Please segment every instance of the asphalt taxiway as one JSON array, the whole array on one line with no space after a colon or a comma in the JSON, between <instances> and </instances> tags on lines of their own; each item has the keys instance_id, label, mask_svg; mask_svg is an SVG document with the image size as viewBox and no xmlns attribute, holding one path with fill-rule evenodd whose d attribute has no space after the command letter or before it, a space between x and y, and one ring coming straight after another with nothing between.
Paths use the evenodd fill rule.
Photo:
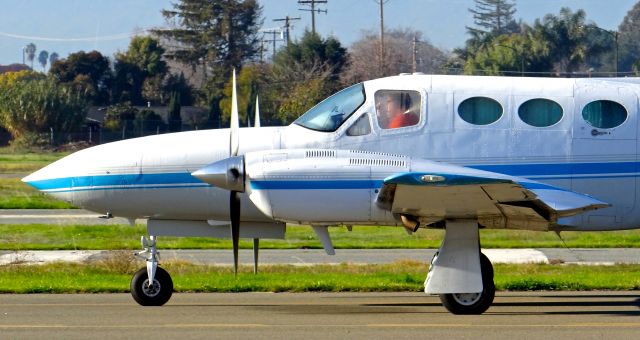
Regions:
<instances>
[{"instance_id":1,"label":"asphalt taxiway","mask_svg":"<svg viewBox=\"0 0 640 340\"><path fill-rule=\"evenodd\" d=\"M592 292L499 292L492 307L484 315L462 316L449 314L440 304L438 298L418 293L296 293L175 294L166 306L158 307L143 307L136 305L128 294L40 295L0 295L0 339L122 339L127 338L176 339L210 338L231 339L274 339L391 338L395 339L438 338L511 339L545 338L550 339L637 339L640 332L640 292Z\"/></svg>"}]
</instances>

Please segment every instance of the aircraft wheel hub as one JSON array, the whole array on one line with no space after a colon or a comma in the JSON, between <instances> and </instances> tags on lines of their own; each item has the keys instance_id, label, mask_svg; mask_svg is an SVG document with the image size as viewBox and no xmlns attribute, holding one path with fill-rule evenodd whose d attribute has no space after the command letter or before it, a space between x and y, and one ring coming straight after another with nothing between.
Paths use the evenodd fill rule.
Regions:
<instances>
[{"instance_id":1,"label":"aircraft wheel hub","mask_svg":"<svg viewBox=\"0 0 640 340\"><path fill-rule=\"evenodd\" d=\"M142 286L142 290L145 295L149 297L154 297L158 295L160 293L161 289L161 285L159 281L155 279L153 280L153 284L150 284L148 279L143 282Z\"/></svg>"},{"instance_id":2,"label":"aircraft wheel hub","mask_svg":"<svg viewBox=\"0 0 640 340\"><path fill-rule=\"evenodd\" d=\"M473 305L479 301L482 295L481 293L459 293L455 294L452 294L454 300L461 305L468 306L469 306Z\"/></svg>"}]
</instances>

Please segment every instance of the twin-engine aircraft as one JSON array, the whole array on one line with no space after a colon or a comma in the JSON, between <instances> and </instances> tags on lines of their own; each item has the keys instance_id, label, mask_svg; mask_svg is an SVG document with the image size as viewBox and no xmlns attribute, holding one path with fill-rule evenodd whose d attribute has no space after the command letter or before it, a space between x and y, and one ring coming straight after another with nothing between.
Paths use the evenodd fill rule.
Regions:
<instances>
[{"instance_id":1,"label":"twin-engine aircraft","mask_svg":"<svg viewBox=\"0 0 640 340\"><path fill-rule=\"evenodd\" d=\"M636 203L638 170L638 102L640 79L563 79L427 75L415 74L371 80L347 88L322 101L289 126L239 128L234 76L231 129L195 131L143 137L96 146L74 153L22 179L42 191L80 207L112 216L147 219L148 238L141 237L147 266L136 273L131 282L131 294L140 305L164 305L171 297L173 285L169 274L158 265L156 236L232 237L234 262L237 271L239 238L254 238L255 259L260 238L284 238L287 223L311 225L329 254L334 253L327 227L336 225L403 226L411 233L420 228L446 228L445 236L437 255L433 258L425 283L425 293L439 295L444 306L454 314L481 314L491 306L495 292L492 263L480 251L479 228L548 231L582 231L627 229L640 227L640 208Z\"/></svg>"}]
</instances>

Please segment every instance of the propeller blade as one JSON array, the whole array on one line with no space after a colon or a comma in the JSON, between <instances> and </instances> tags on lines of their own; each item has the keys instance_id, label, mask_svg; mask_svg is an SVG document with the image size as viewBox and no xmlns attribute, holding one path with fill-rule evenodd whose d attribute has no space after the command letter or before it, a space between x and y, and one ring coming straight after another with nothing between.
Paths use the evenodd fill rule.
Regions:
<instances>
[{"instance_id":1,"label":"propeller blade","mask_svg":"<svg viewBox=\"0 0 640 340\"><path fill-rule=\"evenodd\" d=\"M231 229L231 233L233 246L234 266L234 272L237 277L238 270L238 260L239 244L240 222L240 202L239 193L235 191L231 191L230 196L230 207Z\"/></svg>"},{"instance_id":2,"label":"propeller blade","mask_svg":"<svg viewBox=\"0 0 640 340\"><path fill-rule=\"evenodd\" d=\"M239 149L239 119L237 98L236 79L235 69L233 70L232 87L233 85L232 94L232 104L230 122L230 156L237 156Z\"/></svg>"},{"instance_id":3,"label":"propeller blade","mask_svg":"<svg viewBox=\"0 0 640 340\"><path fill-rule=\"evenodd\" d=\"M253 244L254 264L254 274L255 276L258 272L258 268L259 252L259 240L258 238L254 238L253 240Z\"/></svg>"},{"instance_id":4,"label":"propeller blade","mask_svg":"<svg viewBox=\"0 0 640 340\"><path fill-rule=\"evenodd\" d=\"M256 95L255 114L255 127L259 127L261 126L260 121L260 116L259 103L259 99L258 95Z\"/></svg>"}]
</instances>

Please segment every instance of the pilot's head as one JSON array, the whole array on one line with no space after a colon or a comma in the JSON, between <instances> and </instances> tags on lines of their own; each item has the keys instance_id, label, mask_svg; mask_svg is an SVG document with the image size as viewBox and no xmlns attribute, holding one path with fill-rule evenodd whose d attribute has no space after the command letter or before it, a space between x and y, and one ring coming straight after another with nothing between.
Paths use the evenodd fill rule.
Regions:
<instances>
[{"instance_id":1,"label":"pilot's head","mask_svg":"<svg viewBox=\"0 0 640 340\"><path fill-rule=\"evenodd\" d=\"M386 99L387 117L391 118L398 114L406 112L411 106L411 98L407 93L403 92L393 92L388 94Z\"/></svg>"}]
</instances>

